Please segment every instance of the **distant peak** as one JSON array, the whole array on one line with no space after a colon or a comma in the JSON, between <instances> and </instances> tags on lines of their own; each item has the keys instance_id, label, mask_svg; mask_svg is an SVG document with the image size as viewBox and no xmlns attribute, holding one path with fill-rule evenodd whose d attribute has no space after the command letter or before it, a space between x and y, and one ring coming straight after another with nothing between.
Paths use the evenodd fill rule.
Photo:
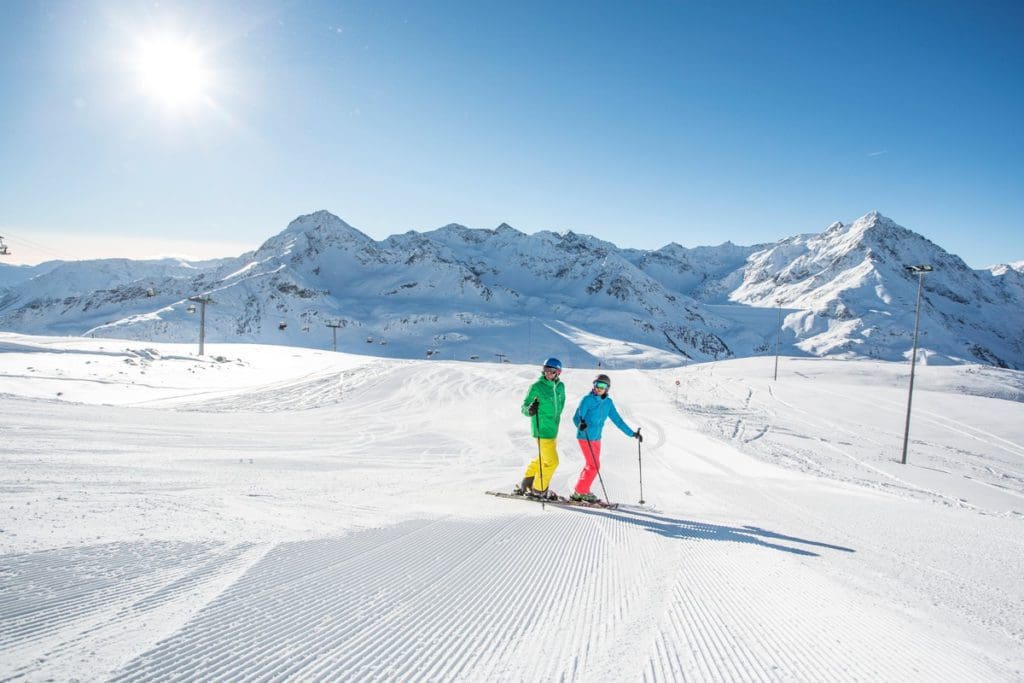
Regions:
<instances>
[{"instance_id":1,"label":"distant peak","mask_svg":"<svg viewBox=\"0 0 1024 683\"><path fill-rule=\"evenodd\" d=\"M828 239L861 239L869 235L881 237L892 232L910 232L877 211L872 211L858 218L850 224L846 224L841 221L836 221L831 224L821 233L821 237Z\"/></svg>"},{"instance_id":2,"label":"distant peak","mask_svg":"<svg viewBox=\"0 0 1024 683\"><path fill-rule=\"evenodd\" d=\"M313 213L300 216L292 221L285 230L284 233L305 232L312 230L324 230L330 232L351 235L369 240L369 237L340 218L327 210L320 210Z\"/></svg>"},{"instance_id":3,"label":"distant peak","mask_svg":"<svg viewBox=\"0 0 1024 683\"><path fill-rule=\"evenodd\" d=\"M892 220L877 211L871 211L855 221L851 227L858 227L871 228L876 226L885 227L900 227Z\"/></svg>"},{"instance_id":4,"label":"distant peak","mask_svg":"<svg viewBox=\"0 0 1024 683\"><path fill-rule=\"evenodd\" d=\"M302 215L290 222L286 230L302 230L312 227L331 227L335 226L351 228L350 226L337 216L326 210L321 210L308 214Z\"/></svg>"},{"instance_id":5,"label":"distant peak","mask_svg":"<svg viewBox=\"0 0 1024 683\"><path fill-rule=\"evenodd\" d=\"M495 235L503 235L506 239L520 237L525 237L525 233L524 233L505 222L502 222L494 231Z\"/></svg>"}]
</instances>

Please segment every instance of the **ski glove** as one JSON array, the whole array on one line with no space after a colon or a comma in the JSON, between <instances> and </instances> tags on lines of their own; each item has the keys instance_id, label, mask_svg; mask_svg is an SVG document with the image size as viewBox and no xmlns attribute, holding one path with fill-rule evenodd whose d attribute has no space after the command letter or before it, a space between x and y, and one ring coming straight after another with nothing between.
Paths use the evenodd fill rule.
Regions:
<instances>
[{"instance_id":1,"label":"ski glove","mask_svg":"<svg viewBox=\"0 0 1024 683\"><path fill-rule=\"evenodd\" d=\"M581 420L578 426L578 429L585 432L586 431L588 427L587 423L583 420Z\"/></svg>"},{"instance_id":2,"label":"ski glove","mask_svg":"<svg viewBox=\"0 0 1024 683\"><path fill-rule=\"evenodd\" d=\"M641 442L643 441L643 437L640 433L638 429L637 431L634 432L632 436L637 439Z\"/></svg>"},{"instance_id":3,"label":"ski glove","mask_svg":"<svg viewBox=\"0 0 1024 683\"><path fill-rule=\"evenodd\" d=\"M538 412L539 399L535 398L533 402L529 406L527 411L530 416L535 416Z\"/></svg>"}]
</instances>

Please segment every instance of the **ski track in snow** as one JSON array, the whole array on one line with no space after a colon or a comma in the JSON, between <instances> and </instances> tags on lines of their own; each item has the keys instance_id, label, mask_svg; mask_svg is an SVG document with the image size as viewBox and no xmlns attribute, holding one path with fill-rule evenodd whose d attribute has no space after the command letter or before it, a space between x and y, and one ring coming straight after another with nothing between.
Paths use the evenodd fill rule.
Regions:
<instances>
[{"instance_id":1,"label":"ski track in snow","mask_svg":"<svg viewBox=\"0 0 1024 683\"><path fill-rule=\"evenodd\" d=\"M945 640L922 638L912 618L839 588L815 570L813 562L823 554L847 554L851 550L811 540L793 539L750 527L730 527L655 514L565 509L495 518L483 523L445 519L417 521L343 537L277 544L174 633L118 669L112 680L558 680L642 678L646 680L969 680L985 663ZM4 608L4 648L47 637L49 630L68 631L69 623L83 623L79 639L191 589L204 575L239 557L243 547L223 555L203 546L172 548L142 545L75 551L90 559L88 571L68 572L62 553L38 553L5 560L5 578L33 586L32 593L21 592L21 609ZM51 658L80 643L73 638L54 647ZM12 681L35 670L28 662L9 676ZM200 567L184 574L170 570L187 562ZM641 640L647 649L616 647ZM179 565L160 564L172 555Z\"/></svg>"},{"instance_id":2,"label":"ski track in snow","mask_svg":"<svg viewBox=\"0 0 1024 683\"><path fill-rule=\"evenodd\" d=\"M685 413L709 415L709 424L719 423L718 431L729 440L747 445L771 433L773 424L778 422L778 405L785 407L788 422L799 424L809 433L824 433L832 436L817 439L818 448L838 455L903 490L938 499L950 505L978 509L961 498L915 484L851 452L836 435L843 435L852 442L871 444L878 453L892 452L899 442L883 433L876 434L812 412L782 397L780 391L769 383L767 400L758 397L754 390L742 385L736 391L732 387L738 383L734 377L713 378L710 373L700 373L700 389L707 395L723 397L723 402L712 411L674 401ZM995 449L1013 456L1024 456L1024 447L949 416L941 416L918 407L915 412L916 418L941 429L951 431L978 442L990 450ZM906 408L904 403L875 396L868 399L850 392L842 392L818 386L801 386L800 391L818 393L863 406L887 405L898 413ZM793 450L785 450L785 458L799 460L807 471L829 475L834 474L822 468L822 464ZM1011 496L1024 498L1016 491L980 476L968 478L982 486L999 488ZM993 465L990 457L985 460L985 471L1002 478L1017 480L1017 475ZM977 458L977 453L960 450L959 457ZM754 430L753 436L746 436L750 427Z\"/></svg>"},{"instance_id":3,"label":"ski track in snow","mask_svg":"<svg viewBox=\"0 0 1024 683\"><path fill-rule=\"evenodd\" d=\"M608 427L604 480L613 498L636 500L637 448L642 449L645 494L659 505L606 510L535 505L473 494L451 496L475 483L518 474L536 447L523 423L507 424L536 369L376 360L351 370L314 372L246 389L198 392L145 402L145 409L55 405L9 399L14 427L3 434L17 447L0 490L62 496L28 499L34 513L37 502L82 513L112 506L105 486L180 520L194 514L219 528L272 525L278 516L301 518L253 538L246 527L230 540L155 540L92 544L0 555L0 681L80 677L124 681L204 680L521 681L644 680L754 681L1005 680L1021 677L1020 653L992 654L999 645L1020 646L1020 593L1012 588L1017 538L979 537L1007 551L985 556L999 567L988 586L930 559L953 551L963 559L992 545L951 546L972 534L940 536L951 548L904 548L908 536L878 534L878 517L925 508L923 518L957 522L975 511L920 504L922 495L967 508L953 496L900 478L869 455L888 448L886 433L858 433L856 420L833 419L810 408L820 392L800 404L780 386L761 388L697 369L688 400L658 376L623 371L615 376L623 417L646 434L641 445ZM933 433L950 427L1012 459L1021 447L986 430L924 413ZM828 482L759 465L724 441L813 472L845 470ZM581 459L574 442L563 437L554 487L572 483ZM990 477L1016 476L1012 465L989 459ZM22 511L21 534L46 527ZM986 522L1013 531L1015 520L992 516ZM852 402L866 400L838 388L826 392ZM68 424L92 423L69 436ZM179 489L193 497L173 505ZM330 528L323 516L346 518Z\"/></svg>"},{"instance_id":4,"label":"ski track in snow","mask_svg":"<svg viewBox=\"0 0 1024 683\"><path fill-rule=\"evenodd\" d=\"M382 363L378 362L350 370L315 373L299 378L270 383L231 394L205 398L210 392L200 392L157 401L150 401L138 404L150 406L168 405L178 410L201 412L232 412L236 411L269 412L284 410L302 410L327 407L341 402L350 393L367 383L378 381L387 373L393 371L395 363Z\"/></svg>"},{"instance_id":5,"label":"ski track in snow","mask_svg":"<svg viewBox=\"0 0 1024 683\"><path fill-rule=\"evenodd\" d=\"M232 575L247 566L246 556L254 549L250 543L227 548L212 543L119 543L0 557L0 650L11 669L1 680L36 678L40 670L66 660L80 658L82 653L109 645L134 628L177 611L173 604L221 580L231 580Z\"/></svg>"}]
</instances>

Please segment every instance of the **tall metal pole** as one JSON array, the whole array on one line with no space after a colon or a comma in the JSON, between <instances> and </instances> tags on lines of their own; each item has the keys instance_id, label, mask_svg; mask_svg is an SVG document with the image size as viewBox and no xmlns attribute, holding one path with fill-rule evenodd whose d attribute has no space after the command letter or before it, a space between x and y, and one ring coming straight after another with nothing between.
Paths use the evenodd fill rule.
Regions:
<instances>
[{"instance_id":1,"label":"tall metal pole","mask_svg":"<svg viewBox=\"0 0 1024 683\"><path fill-rule=\"evenodd\" d=\"M201 300L200 317L200 326L199 349L199 354L200 356L204 355L205 329L205 318L206 300Z\"/></svg>"},{"instance_id":2,"label":"tall metal pole","mask_svg":"<svg viewBox=\"0 0 1024 683\"><path fill-rule=\"evenodd\" d=\"M932 266L921 265L917 266L906 266L907 270L918 275L919 283L915 313L915 323L914 327L910 377L905 427L901 464L906 464L909 438L909 430L911 415L912 395L914 382L917 352L917 345L919 325L919 317L923 286L923 277L926 272L932 271Z\"/></svg>"},{"instance_id":3,"label":"tall metal pole","mask_svg":"<svg viewBox=\"0 0 1024 683\"><path fill-rule=\"evenodd\" d=\"M337 351L336 344L336 334L337 330L341 325L340 321L335 321L326 323L328 327L332 328L332 348L335 353Z\"/></svg>"},{"instance_id":4,"label":"tall metal pole","mask_svg":"<svg viewBox=\"0 0 1024 683\"><path fill-rule=\"evenodd\" d=\"M207 303L213 303L213 300L208 296L202 295L198 296L188 297L189 300L200 304L200 325L199 348L198 356L204 355L205 329L205 311ZM194 312L194 307L190 311L190 312Z\"/></svg>"},{"instance_id":5,"label":"tall metal pole","mask_svg":"<svg viewBox=\"0 0 1024 683\"><path fill-rule=\"evenodd\" d=\"M778 369L779 354L781 338L782 320L781 299L777 299L778 311L778 321L777 338L775 358L775 365L773 381L777 381Z\"/></svg>"}]
</instances>

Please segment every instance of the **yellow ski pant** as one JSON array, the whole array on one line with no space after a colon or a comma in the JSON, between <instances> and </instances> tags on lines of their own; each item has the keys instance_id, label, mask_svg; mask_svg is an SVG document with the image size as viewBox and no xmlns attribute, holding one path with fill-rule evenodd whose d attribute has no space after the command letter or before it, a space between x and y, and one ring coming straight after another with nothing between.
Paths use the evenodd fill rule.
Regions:
<instances>
[{"instance_id":1,"label":"yellow ski pant","mask_svg":"<svg viewBox=\"0 0 1024 683\"><path fill-rule=\"evenodd\" d=\"M553 475L559 463L555 439L542 439L538 439L540 454L530 462L524 475L525 478L534 477L533 489L540 491L546 491Z\"/></svg>"}]
</instances>

